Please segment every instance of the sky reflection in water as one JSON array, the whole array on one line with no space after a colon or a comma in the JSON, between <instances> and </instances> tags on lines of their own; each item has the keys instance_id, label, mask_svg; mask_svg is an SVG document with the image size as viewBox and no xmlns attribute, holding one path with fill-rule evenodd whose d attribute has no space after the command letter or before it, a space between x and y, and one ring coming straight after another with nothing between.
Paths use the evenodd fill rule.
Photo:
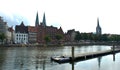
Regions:
<instances>
[{"instance_id":1,"label":"sky reflection in water","mask_svg":"<svg viewBox=\"0 0 120 70\"><path fill-rule=\"evenodd\" d=\"M1 53L0 54L0 70L72 70L72 64L68 63L63 64L59 64L54 62L51 62L50 59L51 56L64 55L71 55L71 46L66 46L64 47L49 47L45 48L37 47L12 47L0 48ZM120 60L120 53L117 53L115 56L115 61L113 61L113 56L112 54L110 55L105 56L92 59L84 61L76 62L74 64L74 70L119 70ZM81 53L92 52L105 50L110 49L111 46L98 46L95 45L91 46L85 46L77 47L76 45L75 50L75 54Z\"/></svg>"}]
</instances>

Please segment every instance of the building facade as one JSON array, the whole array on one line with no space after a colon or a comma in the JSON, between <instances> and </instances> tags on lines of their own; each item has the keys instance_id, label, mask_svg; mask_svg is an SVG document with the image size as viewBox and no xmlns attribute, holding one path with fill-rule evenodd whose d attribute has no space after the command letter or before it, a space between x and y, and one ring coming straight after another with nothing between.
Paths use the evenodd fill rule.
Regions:
<instances>
[{"instance_id":1,"label":"building facade","mask_svg":"<svg viewBox=\"0 0 120 70\"><path fill-rule=\"evenodd\" d=\"M75 41L76 32L75 29L71 29L73 30L68 30L66 34L65 33L66 37L66 41L70 41L71 42Z\"/></svg>"},{"instance_id":2,"label":"building facade","mask_svg":"<svg viewBox=\"0 0 120 70\"><path fill-rule=\"evenodd\" d=\"M15 33L15 43L18 44L27 44L28 42L28 34L26 33Z\"/></svg>"},{"instance_id":3,"label":"building facade","mask_svg":"<svg viewBox=\"0 0 120 70\"><path fill-rule=\"evenodd\" d=\"M64 41L64 33L61 27L59 28L51 26L47 26L46 23L45 12L43 16L43 20L39 25L39 21L38 12L36 15L35 26L25 26L23 22L19 25L16 25L15 30L15 43L21 43L19 44L24 43L26 44L27 43L33 44L31 43L37 43L42 44L46 43L45 39L46 35L47 37L48 35L51 40L50 43L56 43L57 39L56 40L56 35L58 35L58 34L62 36L63 37L61 41Z\"/></svg>"},{"instance_id":4,"label":"building facade","mask_svg":"<svg viewBox=\"0 0 120 70\"><path fill-rule=\"evenodd\" d=\"M31 43L37 43L37 28L33 26L28 26L28 42Z\"/></svg>"},{"instance_id":5,"label":"building facade","mask_svg":"<svg viewBox=\"0 0 120 70\"><path fill-rule=\"evenodd\" d=\"M2 17L0 15L0 33L3 33L5 36L6 37L4 41L6 43L11 43L12 39L13 41L12 37L12 33L10 29L10 27L8 27L7 22L4 22ZM13 29L12 28L12 30L13 30Z\"/></svg>"},{"instance_id":6,"label":"building facade","mask_svg":"<svg viewBox=\"0 0 120 70\"><path fill-rule=\"evenodd\" d=\"M28 42L28 27L24 25L23 21L20 25L16 25L15 28L15 43L18 44L27 44Z\"/></svg>"},{"instance_id":7,"label":"building facade","mask_svg":"<svg viewBox=\"0 0 120 70\"><path fill-rule=\"evenodd\" d=\"M58 29L57 27L49 26L44 27L44 26L41 25L38 27L37 38L38 43L45 43L45 37L48 36L50 37L51 41L51 43L56 43L57 39L56 40L56 35L61 35L63 38L61 41L63 41L64 38L64 33L61 27Z\"/></svg>"},{"instance_id":8,"label":"building facade","mask_svg":"<svg viewBox=\"0 0 120 70\"><path fill-rule=\"evenodd\" d=\"M58 34L63 36L64 37L64 33L61 27L59 29L56 27L51 26L47 26L46 23L45 12L43 16L43 21L40 23L38 27L36 27L37 29L37 42L40 43L45 43L45 37L48 36L50 37L51 41L51 43L56 43L56 39L57 40L55 36ZM37 16L36 18L38 18ZM61 41L63 41L62 39ZM65 38L63 38L63 39L64 39Z\"/></svg>"}]
</instances>

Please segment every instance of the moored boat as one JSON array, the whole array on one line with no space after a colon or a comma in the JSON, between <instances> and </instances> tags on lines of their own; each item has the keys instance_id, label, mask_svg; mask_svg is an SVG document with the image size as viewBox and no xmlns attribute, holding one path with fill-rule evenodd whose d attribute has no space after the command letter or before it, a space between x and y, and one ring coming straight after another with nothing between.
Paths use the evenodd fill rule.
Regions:
<instances>
[{"instance_id":1,"label":"moored boat","mask_svg":"<svg viewBox=\"0 0 120 70\"><path fill-rule=\"evenodd\" d=\"M50 58L52 59L50 60L60 63L65 63L70 61L70 58L69 57L61 56L55 56Z\"/></svg>"}]
</instances>

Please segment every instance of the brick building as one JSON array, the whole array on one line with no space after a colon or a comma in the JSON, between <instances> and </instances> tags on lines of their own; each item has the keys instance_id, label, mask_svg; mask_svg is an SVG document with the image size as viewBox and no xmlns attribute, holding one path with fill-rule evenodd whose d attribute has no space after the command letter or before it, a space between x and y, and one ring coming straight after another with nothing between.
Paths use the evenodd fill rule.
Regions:
<instances>
[{"instance_id":1,"label":"brick building","mask_svg":"<svg viewBox=\"0 0 120 70\"><path fill-rule=\"evenodd\" d=\"M47 36L49 36L51 39L51 43L55 43L57 40L55 36L58 34L63 36L64 38L64 33L61 27L58 29L57 27L49 26L45 26L45 27L41 25L38 27L38 31L37 36L38 38L37 39L38 43L45 43L45 42L44 38Z\"/></svg>"},{"instance_id":2,"label":"brick building","mask_svg":"<svg viewBox=\"0 0 120 70\"><path fill-rule=\"evenodd\" d=\"M39 25L39 17L37 12L35 23L35 26L25 26L23 22L19 25L16 25L15 30L16 36L15 40L16 38L16 43L23 43L21 42L28 43L26 42L31 43L37 43L44 44L45 42L45 37L48 36L50 37L51 41L50 43L56 43L57 39L56 38L57 33L58 34L63 36L63 39L60 41L64 41L64 33L61 27L59 28L51 26L47 26L46 23L45 12L43 16L43 20ZM27 34L25 35L26 37L27 38L21 37L18 36L25 36L20 34Z\"/></svg>"},{"instance_id":3,"label":"brick building","mask_svg":"<svg viewBox=\"0 0 120 70\"><path fill-rule=\"evenodd\" d=\"M43 21L39 24L36 23L34 24L39 26L36 26L37 30L37 42L40 43L45 43L45 40L44 40L46 36L49 36L51 39L51 43L56 43L56 38L54 37L58 34L63 36L63 39L64 39L64 33L61 27L59 29L56 27L51 26L47 26L46 23L45 12L43 16ZM37 20L38 17L37 15L36 20L37 18L36 22L39 22L37 21L38 19ZM38 15L38 13L36 14ZM61 40L63 41L65 40L63 40Z\"/></svg>"}]
</instances>

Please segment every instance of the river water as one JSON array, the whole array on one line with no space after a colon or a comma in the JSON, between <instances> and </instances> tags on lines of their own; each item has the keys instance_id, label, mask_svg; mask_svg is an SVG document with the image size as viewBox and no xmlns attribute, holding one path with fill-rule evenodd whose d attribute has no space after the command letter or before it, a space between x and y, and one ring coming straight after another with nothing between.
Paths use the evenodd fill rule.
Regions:
<instances>
[{"instance_id":1,"label":"river water","mask_svg":"<svg viewBox=\"0 0 120 70\"><path fill-rule=\"evenodd\" d=\"M59 64L55 62L52 62L50 59L51 56L67 55L71 55L71 46L65 46L61 47L0 47L0 70L120 70L120 53L115 54L114 59L112 53L111 55L103 56L96 58L83 61L75 62L74 64L74 68L72 68L72 64L69 63ZM74 46L75 48L75 55L83 53L86 53L100 51L109 50L111 46L97 45L94 45L90 46Z\"/></svg>"}]
</instances>

